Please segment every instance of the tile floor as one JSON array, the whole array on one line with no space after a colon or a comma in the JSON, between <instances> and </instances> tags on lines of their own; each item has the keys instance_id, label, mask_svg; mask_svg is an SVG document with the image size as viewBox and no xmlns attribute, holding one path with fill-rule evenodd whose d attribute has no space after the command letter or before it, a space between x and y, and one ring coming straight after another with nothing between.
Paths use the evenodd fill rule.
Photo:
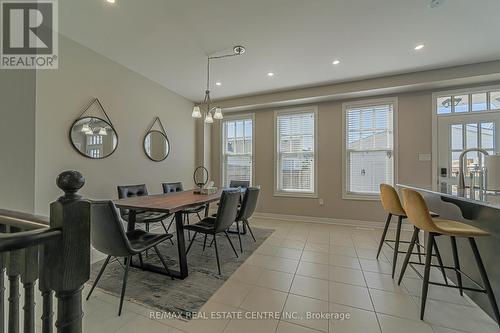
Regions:
<instances>
[{"instance_id":1,"label":"tile floor","mask_svg":"<svg viewBox=\"0 0 500 333\"><path fill-rule=\"evenodd\" d=\"M500 332L498 326L481 310L453 290L431 287L425 321L419 321L419 309L420 281L410 269L401 287L390 278L392 253L386 246L378 261L374 259L381 230L363 229L333 225L254 219L253 225L276 229L275 233L246 261L202 308L205 313L218 312L244 316L243 318L197 319L186 322L175 319L150 319L151 310L129 302L125 303L122 317L117 317L118 299L97 290L92 298L85 304L84 333L139 332L158 333L163 332L244 333L249 332L272 333L364 332L447 333L468 332L479 333ZM253 311L263 311L287 315L287 317L254 319L245 317L255 315ZM326 313L337 314L335 318L318 317L308 319L307 312L315 314Z\"/></svg>"}]
</instances>

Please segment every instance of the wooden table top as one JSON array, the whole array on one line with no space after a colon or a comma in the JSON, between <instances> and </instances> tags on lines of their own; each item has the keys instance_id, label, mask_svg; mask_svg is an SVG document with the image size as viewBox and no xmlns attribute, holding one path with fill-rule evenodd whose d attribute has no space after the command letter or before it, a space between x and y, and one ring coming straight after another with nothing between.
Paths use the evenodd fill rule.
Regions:
<instances>
[{"instance_id":1,"label":"wooden table top","mask_svg":"<svg viewBox=\"0 0 500 333\"><path fill-rule=\"evenodd\" d=\"M196 194L192 190L188 190L180 192L176 192L165 194L161 194L126 198L114 200L115 205L119 208L160 212L169 213L173 213L194 207L221 200L220 199L223 189L219 189L216 193L208 195Z\"/></svg>"}]
</instances>

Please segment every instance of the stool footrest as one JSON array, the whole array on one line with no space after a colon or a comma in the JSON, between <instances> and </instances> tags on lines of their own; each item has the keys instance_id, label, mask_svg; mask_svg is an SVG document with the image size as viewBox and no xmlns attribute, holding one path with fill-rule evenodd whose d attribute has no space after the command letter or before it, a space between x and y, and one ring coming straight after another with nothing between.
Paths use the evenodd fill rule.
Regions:
<instances>
[{"instance_id":1,"label":"stool footrest","mask_svg":"<svg viewBox=\"0 0 500 333\"><path fill-rule=\"evenodd\" d=\"M449 266L443 266L432 264L429 266L433 267L447 269L455 271L453 272L457 272L462 276L464 276L475 285L479 288L478 289L474 288L470 288L462 287L462 289L467 290L477 291L480 292L485 292L486 294L486 291L483 286L482 286L471 277L467 274L459 269ZM408 263L410 266L421 279L423 279L423 277L420 272L413 267L413 265L425 265L425 264L418 262L409 261ZM449 284L446 282L446 284L439 284L436 282L428 282L431 284L437 284L437 285L453 287L459 288L458 286L454 286Z\"/></svg>"}]
</instances>

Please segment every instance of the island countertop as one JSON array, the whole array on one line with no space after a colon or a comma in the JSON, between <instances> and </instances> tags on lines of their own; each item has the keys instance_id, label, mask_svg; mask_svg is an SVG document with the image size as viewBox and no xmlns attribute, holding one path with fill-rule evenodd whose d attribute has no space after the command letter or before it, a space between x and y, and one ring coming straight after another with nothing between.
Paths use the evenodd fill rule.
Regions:
<instances>
[{"instance_id":1,"label":"island countertop","mask_svg":"<svg viewBox=\"0 0 500 333\"><path fill-rule=\"evenodd\" d=\"M396 186L399 188L407 188L412 189L418 191L441 196L442 198L446 198L480 206L488 207L500 210L500 194L491 192L485 192L477 190L471 191L470 187L463 190L459 190L457 185L442 185L436 190L430 188L424 187L415 186L406 184L397 184Z\"/></svg>"}]
</instances>

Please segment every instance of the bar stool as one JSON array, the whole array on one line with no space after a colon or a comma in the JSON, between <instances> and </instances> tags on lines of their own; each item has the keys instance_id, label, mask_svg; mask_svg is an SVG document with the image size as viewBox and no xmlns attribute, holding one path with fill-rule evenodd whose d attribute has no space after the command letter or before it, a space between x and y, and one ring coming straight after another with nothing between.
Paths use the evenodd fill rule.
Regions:
<instances>
[{"instance_id":1,"label":"bar stool","mask_svg":"<svg viewBox=\"0 0 500 333\"><path fill-rule=\"evenodd\" d=\"M394 278L398 254L406 254L406 251L399 251L399 243L411 243L408 241L401 241L400 239L402 220L407 218L405 210L402 206L398 195L394 187L387 184L380 184L381 200L383 208L388 215L387 218L379 245L376 258L378 259L380 253L383 245L385 243L390 246L388 243L394 243L393 251L394 250L392 269L392 278ZM393 216L397 216L398 220L395 240L387 240L386 237L389 226ZM420 249L422 246L417 242L417 253L421 262L421 254ZM438 255L438 259L441 263L441 258L439 254L439 250L437 250ZM438 216L436 213L430 213L434 216Z\"/></svg>"},{"instance_id":2,"label":"bar stool","mask_svg":"<svg viewBox=\"0 0 500 333\"><path fill-rule=\"evenodd\" d=\"M413 190L407 189L402 190L404 207L410 222L416 227L412 237L401 271L398 283L399 285L401 282L408 264L421 264L414 262L410 262L411 253L415 244L419 229L428 233L422 291L420 320L423 320L429 284L458 288L461 294L465 290L476 291L486 293L493 309L497 323L500 325L500 315L497 303L494 295L483 263L475 241L475 237L489 236L489 233L473 226L456 221L441 219L433 219L430 215L426 204L421 194ZM430 267L437 267L431 263L433 245L436 244L435 237L442 236L450 236L451 240L454 263L454 267L444 266L444 268L453 270L456 273L458 286L429 281L430 273ZM478 267L484 286L480 285L463 272L460 269L458 254L456 243L456 237L464 237L468 239ZM462 275L466 277L472 282L480 288L474 288L464 287L462 283Z\"/></svg>"}]
</instances>

